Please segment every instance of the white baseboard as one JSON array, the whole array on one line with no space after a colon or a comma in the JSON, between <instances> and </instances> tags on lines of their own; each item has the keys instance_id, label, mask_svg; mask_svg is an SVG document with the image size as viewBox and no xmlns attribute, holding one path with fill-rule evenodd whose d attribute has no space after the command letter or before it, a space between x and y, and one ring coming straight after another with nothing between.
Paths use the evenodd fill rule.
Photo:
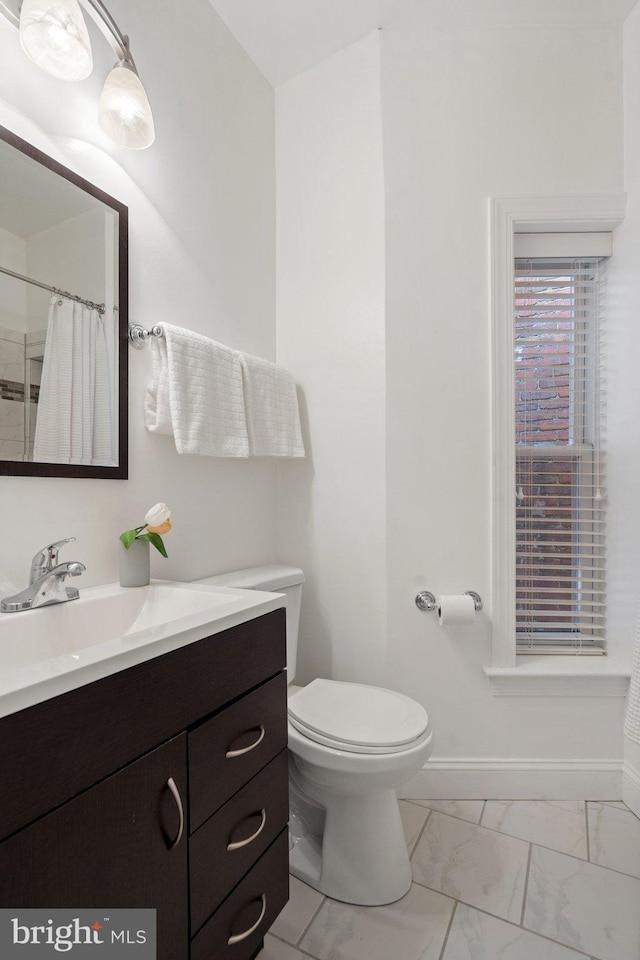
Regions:
<instances>
[{"instance_id":1,"label":"white baseboard","mask_svg":"<svg viewBox=\"0 0 640 960\"><path fill-rule=\"evenodd\" d=\"M640 771L627 762L624 763L622 782L622 799L631 810L640 818Z\"/></svg>"},{"instance_id":2,"label":"white baseboard","mask_svg":"<svg viewBox=\"0 0 640 960\"><path fill-rule=\"evenodd\" d=\"M596 760L550 759L546 760L434 758L428 761L415 777L399 789L399 796L405 799L533 799L620 800L623 796L623 767L629 794L633 788L640 808L640 772L634 770L634 777L627 774L624 760Z\"/></svg>"}]
</instances>

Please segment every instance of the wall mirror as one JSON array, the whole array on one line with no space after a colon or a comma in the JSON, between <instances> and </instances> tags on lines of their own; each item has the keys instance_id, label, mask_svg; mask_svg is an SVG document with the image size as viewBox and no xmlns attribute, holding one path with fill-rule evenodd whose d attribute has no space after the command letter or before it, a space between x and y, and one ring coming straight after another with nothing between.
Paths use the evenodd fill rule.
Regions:
<instances>
[{"instance_id":1,"label":"wall mirror","mask_svg":"<svg viewBox=\"0 0 640 960\"><path fill-rule=\"evenodd\" d=\"M0 127L0 475L127 478L127 358L128 300L127 246L128 208L6 129Z\"/></svg>"}]
</instances>

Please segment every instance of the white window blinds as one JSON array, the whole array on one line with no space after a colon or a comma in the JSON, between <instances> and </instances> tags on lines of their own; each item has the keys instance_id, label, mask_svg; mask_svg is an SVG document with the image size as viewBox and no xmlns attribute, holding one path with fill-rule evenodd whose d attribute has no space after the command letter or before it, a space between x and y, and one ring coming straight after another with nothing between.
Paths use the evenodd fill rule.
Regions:
<instances>
[{"instance_id":1,"label":"white window blinds","mask_svg":"<svg viewBox=\"0 0 640 960\"><path fill-rule=\"evenodd\" d=\"M518 653L603 653L605 632L605 507L603 439L604 407L603 355L604 262L599 259L535 259L515 261L515 279L516 569L516 636Z\"/></svg>"}]
</instances>

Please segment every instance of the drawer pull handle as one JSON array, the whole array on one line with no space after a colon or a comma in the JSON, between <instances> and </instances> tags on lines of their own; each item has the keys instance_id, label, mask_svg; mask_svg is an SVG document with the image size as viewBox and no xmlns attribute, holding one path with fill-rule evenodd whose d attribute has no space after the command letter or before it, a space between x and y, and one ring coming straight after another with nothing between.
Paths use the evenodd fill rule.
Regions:
<instances>
[{"instance_id":1,"label":"drawer pull handle","mask_svg":"<svg viewBox=\"0 0 640 960\"><path fill-rule=\"evenodd\" d=\"M226 850L231 851L236 850L244 847L252 843L262 832L266 824L267 817L265 808L262 808L261 813L261 822L258 828L252 835L245 839L240 841L229 843Z\"/></svg>"},{"instance_id":2,"label":"drawer pull handle","mask_svg":"<svg viewBox=\"0 0 640 960\"><path fill-rule=\"evenodd\" d=\"M266 895L262 893L261 898L262 906L260 914L257 920L250 928L239 934L229 937L227 942L229 946L242 941L249 937L253 933L254 933L261 923L265 915L267 906Z\"/></svg>"},{"instance_id":3,"label":"drawer pull handle","mask_svg":"<svg viewBox=\"0 0 640 960\"><path fill-rule=\"evenodd\" d=\"M258 738L250 745L244 748L236 750L228 750L226 753L226 758L234 758L245 754L253 750L261 743L265 736L265 728L261 724L259 728L260 732Z\"/></svg>"},{"instance_id":4,"label":"drawer pull handle","mask_svg":"<svg viewBox=\"0 0 640 960\"><path fill-rule=\"evenodd\" d=\"M179 818L179 827L177 837L169 847L169 850L174 849L179 843L182 837L184 830L184 811L179 791L174 780L171 776L166 783L175 801L178 810Z\"/></svg>"}]
</instances>

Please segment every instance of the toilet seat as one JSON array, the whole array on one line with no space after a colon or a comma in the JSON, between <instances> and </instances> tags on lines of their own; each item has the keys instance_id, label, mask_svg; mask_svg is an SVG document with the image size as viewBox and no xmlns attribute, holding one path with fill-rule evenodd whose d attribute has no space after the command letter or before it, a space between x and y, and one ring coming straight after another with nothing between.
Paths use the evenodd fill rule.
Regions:
<instances>
[{"instance_id":1,"label":"toilet seat","mask_svg":"<svg viewBox=\"0 0 640 960\"><path fill-rule=\"evenodd\" d=\"M289 720L293 727L310 740L342 751L366 754L397 753L414 747L430 735L428 714L420 704L403 694L372 686L321 679L317 679L291 696L288 703Z\"/></svg>"}]
</instances>

